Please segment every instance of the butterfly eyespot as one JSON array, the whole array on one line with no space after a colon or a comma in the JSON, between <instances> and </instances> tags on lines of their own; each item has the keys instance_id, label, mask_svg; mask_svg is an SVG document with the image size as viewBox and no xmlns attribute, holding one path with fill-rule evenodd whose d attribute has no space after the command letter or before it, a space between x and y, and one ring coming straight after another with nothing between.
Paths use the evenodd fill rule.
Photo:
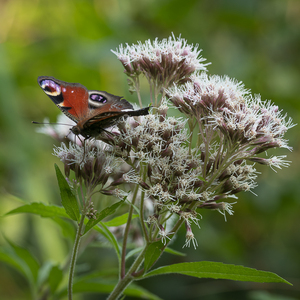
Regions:
<instances>
[{"instance_id":1,"label":"butterfly eyespot","mask_svg":"<svg viewBox=\"0 0 300 300\"><path fill-rule=\"evenodd\" d=\"M46 94L52 96L57 96L61 94L61 89L60 85L56 84L54 81L46 79L47 80L42 80L40 83L40 85Z\"/></svg>"},{"instance_id":2,"label":"butterfly eyespot","mask_svg":"<svg viewBox=\"0 0 300 300\"><path fill-rule=\"evenodd\" d=\"M50 92L51 94L52 91L50 87L49 86L45 86L44 89L45 92Z\"/></svg>"},{"instance_id":3,"label":"butterfly eyespot","mask_svg":"<svg viewBox=\"0 0 300 300\"><path fill-rule=\"evenodd\" d=\"M99 94L91 94L90 97L91 100L101 103L106 103L107 101L107 99L103 96Z\"/></svg>"}]
</instances>

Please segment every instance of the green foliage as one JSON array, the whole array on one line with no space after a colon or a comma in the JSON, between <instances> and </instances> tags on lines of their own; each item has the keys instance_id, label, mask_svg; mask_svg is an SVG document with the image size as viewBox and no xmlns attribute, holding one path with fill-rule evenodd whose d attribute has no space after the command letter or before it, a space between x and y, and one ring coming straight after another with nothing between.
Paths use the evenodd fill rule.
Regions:
<instances>
[{"instance_id":1,"label":"green foliage","mask_svg":"<svg viewBox=\"0 0 300 300\"><path fill-rule=\"evenodd\" d=\"M161 255L163 251L164 246L162 242L161 241L157 241L159 242L152 243L147 246L147 249L145 255L145 260L144 265L145 271L146 271L152 267L152 266L157 260Z\"/></svg>"},{"instance_id":2,"label":"green foliage","mask_svg":"<svg viewBox=\"0 0 300 300\"><path fill-rule=\"evenodd\" d=\"M66 213L70 216L72 220L78 221L79 219L80 214L78 204L76 198L72 192L69 185L60 170L58 166L55 163L55 168L61 196L62 204L64 206Z\"/></svg>"},{"instance_id":3,"label":"green foliage","mask_svg":"<svg viewBox=\"0 0 300 300\"><path fill-rule=\"evenodd\" d=\"M39 264L33 255L26 249L21 247L6 239L10 247L4 249L0 249L0 261L4 262L9 265L22 274L27 281L29 285L31 292L32 297L35 297L36 293L38 289L37 283L39 268Z\"/></svg>"},{"instance_id":4,"label":"green foliage","mask_svg":"<svg viewBox=\"0 0 300 300\"><path fill-rule=\"evenodd\" d=\"M126 224L128 217L128 213L126 213L120 216L118 216L109 221L104 222L104 224L108 227L120 226L124 224ZM133 219L135 218L139 216L136 214L132 216L132 220Z\"/></svg>"},{"instance_id":5,"label":"green foliage","mask_svg":"<svg viewBox=\"0 0 300 300\"><path fill-rule=\"evenodd\" d=\"M85 234L91 229L95 226L102 220L106 217L114 213L118 209L120 205L124 203L124 201L122 200L104 209L100 212L96 214L96 218L95 219L91 219L86 223L84 233Z\"/></svg>"},{"instance_id":6,"label":"green foliage","mask_svg":"<svg viewBox=\"0 0 300 300\"><path fill-rule=\"evenodd\" d=\"M186 256L186 253L185 253L178 251L175 250L168 247L165 249L165 252L171 254L179 256Z\"/></svg>"},{"instance_id":7,"label":"green foliage","mask_svg":"<svg viewBox=\"0 0 300 300\"><path fill-rule=\"evenodd\" d=\"M57 266L53 266L50 271L49 274L49 283L51 292L53 295L56 291L63 277L63 271Z\"/></svg>"},{"instance_id":8,"label":"green foliage","mask_svg":"<svg viewBox=\"0 0 300 300\"><path fill-rule=\"evenodd\" d=\"M191 276L199 278L227 279L231 280L244 281L258 282L262 283L267 282L277 282L286 283L291 285L290 283L276 274L269 272L263 271L259 271L254 269L236 265L225 264L217 262L212 262L203 261L199 262L195 262L175 264L169 266L161 267L150 272L145 275L144 278L152 276L159 275L174 273Z\"/></svg>"},{"instance_id":9,"label":"green foliage","mask_svg":"<svg viewBox=\"0 0 300 300\"><path fill-rule=\"evenodd\" d=\"M14 214L23 213L30 213L38 215L42 217L49 218L58 218L56 217L70 218L70 216L66 213L65 208L54 205L46 205L43 203L37 203L33 202L33 203L21 206L6 213L6 216Z\"/></svg>"},{"instance_id":10,"label":"green foliage","mask_svg":"<svg viewBox=\"0 0 300 300\"><path fill-rule=\"evenodd\" d=\"M100 222L100 226L95 227L95 228L98 232L102 233L103 236L110 242L114 249L117 255L119 263L120 263L120 258L121 252L120 247L116 238L111 232L108 228L104 223Z\"/></svg>"}]
</instances>

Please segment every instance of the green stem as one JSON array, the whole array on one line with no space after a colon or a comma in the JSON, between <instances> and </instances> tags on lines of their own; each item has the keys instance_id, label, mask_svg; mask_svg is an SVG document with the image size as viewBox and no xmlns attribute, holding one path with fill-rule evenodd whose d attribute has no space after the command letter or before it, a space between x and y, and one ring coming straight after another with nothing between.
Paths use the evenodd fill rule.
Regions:
<instances>
[{"instance_id":1,"label":"green stem","mask_svg":"<svg viewBox=\"0 0 300 300\"><path fill-rule=\"evenodd\" d=\"M141 194L140 209L140 220L143 233L144 237L147 242L149 242L149 238L146 226L145 227L144 212L144 208L145 192L143 189ZM140 174L142 177L144 182L146 182L147 172L146 170L147 166L142 164L141 165L141 174Z\"/></svg>"},{"instance_id":2,"label":"green stem","mask_svg":"<svg viewBox=\"0 0 300 300\"><path fill-rule=\"evenodd\" d=\"M139 77L135 77L137 78L134 80L136 92L137 92L138 99L140 107L142 108L143 106L141 98L140 90Z\"/></svg>"},{"instance_id":3,"label":"green stem","mask_svg":"<svg viewBox=\"0 0 300 300\"><path fill-rule=\"evenodd\" d=\"M149 240L149 238L146 226L145 227L144 212L144 207L145 193L143 190L141 195L140 212L140 219L141 225L145 240L148 242Z\"/></svg>"},{"instance_id":4,"label":"green stem","mask_svg":"<svg viewBox=\"0 0 300 300\"><path fill-rule=\"evenodd\" d=\"M189 145L189 155L191 155L191 151L193 136L194 130L196 123L193 123L193 119L189 119L188 121L189 131L190 129Z\"/></svg>"},{"instance_id":5,"label":"green stem","mask_svg":"<svg viewBox=\"0 0 300 300\"><path fill-rule=\"evenodd\" d=\"M79 223L77 231L74 245L71 259L69 275L68 290L68 299L71 300L72 300L72 290L73 280L76 262L78 252L79 248L80 241L82 236L83 225L84 225L85 214L82 214L81 217L80 223Z\"/></svg>"},{"instance_id":6,"label":"green stem","mask_svg":"<svg viewBox=\"0 0 300 300\"><path fill-rule=\"evenodd\" d=\"M115 287L114 289L107 299L108 300L116 300L120 297L122 293L129 284L136 279L131 275L134 273L135 273L143 261L144 259L147 247L147 245L146 245L142 252L139 255L134 262L131 267L128 271L124 278L120 279L118 283Z\"/></svg>"},{"instance_id":7,"label":"green stem","mask_svg":"<svg viewBox=\"0 0 300 300\"><path fill-rule=\"evenodd\" d=\"M139 187L139 185L136 185L136 189L135 189L133 197L132 202L129 209L128 217L125 229L122 247L121 259L120 274L120 278L123 279L125 275L125 262L126 252L127 240L129 232L131 222L133 211L133 206L135 203L137 194Z\"/></svg>"},{"instance_id":8,"label":"green stem","mask_svg":"<svg viewBox=\"0 0 300 300\"><path fill-rule=\"evenodd\" d=\"M108 300L117 300L125 289L131 282L135 280L135 278L132 274L138 274L137 271L144 259L148 244L147 244L143 250L139 255L125 276L121 279L119 281L110 295L107 299ZM172 235L175 235L181 226L184 221L184 219L183 218L178 220L172 230L175 233ZM163 253L165 248L168 246L169 242L167 242L162 249L161 254Z\"/></svg>"}]
</instances>

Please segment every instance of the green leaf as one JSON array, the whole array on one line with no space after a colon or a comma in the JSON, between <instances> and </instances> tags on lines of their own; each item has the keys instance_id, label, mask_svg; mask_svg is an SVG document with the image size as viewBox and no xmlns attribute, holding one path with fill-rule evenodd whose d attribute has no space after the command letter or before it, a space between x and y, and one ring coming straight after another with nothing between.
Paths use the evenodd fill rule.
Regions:
<instances>
[{"instance_id":1,"label":"green leaf","mask_svg":"<svg viewBox=\"0 0 300 300\"><path fill-rule=\"evenodd\" d=\"M123 200L120 201L104 209L100 212L96 214L96 219L91 219L86 223L84 234L85 234L96 225L103 219L108 216L112 214L118 209L121 204L123 204Z\"/></svg>"},{"instance_id":2,"label":"green leaf","mask_svg":"<svg viewBox=\"0 0 300 300\"><path fill-rule=\"evenodd\" d=\"M50 218L60 226L62 230L62 232L65 237L69 237L73 238L75 233L74 226L69 222L61 218L66 218L69 220L71 219L69 215L68 215L63 207L61 207L53 205L47 205L43 203L37 203L35 202L33 203L21 206L6 213L6 216L14 214L23 213L30 213L38 215L45 218Z\"/></svg>"},{"instance_id":3,"label":"green leaf","mask_svg":"<svg viewBox=\"0 0 300 300\"><path fill-rule=\"evenodd\" d=\"M9 265L19 272L26 278L27 278L30 276L30 272L28 266L20 259L13 253L5 251L2 249L0 249L0 261L1 261Z\"/></svg>"},{"instance_id":4,"label":"green leaf","mask_svg":"<svg viewBox=\"0 0 300 300\"><path fill-rule=\"evenodd\" d=\"M61 196L62 201L62 205L63 205L66 211L66 212L73 220L78 221L80 216L80 213L78 205L76 198L72 192L65 178L61 172L58 166L55 164L55 168Z\"/></svg>"},{"instance_id":5,"label":"green leaf","mask_svg":"<svg viewBox=\"0 0 300 300\"><path fill-rule=\"evenodd\" d=\"M49 283L52 295L56 291L58 286L63 278L63 271L57 266L53 266L49 274Z\"/></svg>"},{"instance_id":6,"label":"green leaf","mask_svg":"<svg viewBox=\"0 0 300 300\"><path fill-rule=\"evenodd\" d=\"M31 274L30 277L33 276L32 277L35 283L36 282L38 275L39 268L39 264L33 256L28 250L17 245L7 239L6 240L10 245L14 251L15 255L23 261L27 266L30 271Z\"/></svg>"},{"instance_id":7,"label":"green leaf","mask_svg":"<svg viewBox=\"0 0 300 300\"><path fill-rule=\"evenodd\" d=\"M61 218L52 218L53 221L59 225L62 231L63 236L69 238L73 241L74 241L76 232L74 224L71 224L69 221L67 221L71 219L68 216L68 220L65 220Z\"/></svg>"},{"instance_id":8,"label":"green leaf","mask_svg":"<svg viewBox=\"0 0 300 300\"><path fill-rule=\"evenodd\" d=\"M143 249L143 247L138 247L128 252L125 258L125 260L126 260L132 256L138 254L136 253L140 253Z\"/></svg>"},{"instance_id":9,"label":"green leaf","mask_svg":"<svg viewBox=\"0 0 300 300\"><path fill-rule=\"evenodd\" d=\"M37 287L39 287L39 288L48 280L49 274L53 266L53 263L50 261L46 261L40 268L39 270L37 283Z\"/></svg>"},{"instance_id":10,"label":"green leaf","mask_svg":"<svg viewBox=\"0 0 300 300\"><path fill-rule=\"evenodd\" d=\"M7 247L5 250L0 248L0 261L1 261L9 265L22 274L29 284L32 293L35 293L35 291L37 280L37 271L38 266L35 260L30 254L29 252L24 249L10 243L12 247Z\"/></svg>"},{"instance_id":11,"label":"green leaf","mask_svg":"<svg viewBox=\"0 0 300 300\"><path fill-rule=\"evenodd\" d=\"M59 217L70 218L63 207L61 207L53 205L48 205L41 203L40 203L35 202L30 204L21 206L6 213L6 215L9 215L21 213L30 213L38 215L42 217L49 218Z\"/></svg>"},{"instance_id":12,"label":"green leaf","mask_svg":"<svg viewBox=\"0 0 300 300\"><path fill-rule=\"evenodd\" d=\"M83 282L81 283L75 283L73 287L73 291L74 293L83 292L96 292L108 294L112 292L117 282L114 284L103 283L95 282ZM130 285L130 286L126 288L123 292L123 294L127 296L136 297L141 299L158 300L162 300L162 299L143 288L133 284Z\"/></svg>"},{"instance_id":13,"label":"green leaf","mask_svg":"<svg viewBox=\"0 0 300 300\"><path fill-rule=\"evenodd\" d=\"M206 178L201 177L203 176L198 175L197 178L204 182L208 182L204 179Z\"/></svg>"},{"instance_id":14,"label":"green leaf","mask_svg":"<svg viewBox=\"0 0 300 300\"><path fill-rule=\"evenodd\" d=\"M191 276L199 278L227 279L232 280L242 281L261 282L259 283L268 282L279 282L286 283L291 285L289 282L274 273L264 271L260 271L255 269L237 265L218 263L220 262L212 262L205 261L201 262L181 263L158 268L154 270L143 276L143 278L150 277L156 275L168 274L173 273Z\"/></svg>"},{"instance_id":15,"label":"green leaf","mask_svg":"<svg viewBox=\"0 0 300 300\"><path fill-rule=\"evenodd\" d=\"M118 258L119 264L121 260L120 254L121 252L120 247L115 237L106 226L104 223L101 222L98 224L102 226L102 234L110 241L114 248L116 252Z\"/></svg>"},{"instance_id":16,"label":"green leaf","mask_svg":"<svg viewBox=\"0 0 300 300\"><path fill-rule=\"evenodd\" d=\"M100 222L93 228L93 229L97 231L105 237L111 244L114 248L116 252L118 258L119 264L120 262L120 251L121 253L120 247L115 237L106 226L104 223ZM101 226L103 227L100 227Z\"/></svg>"},{"instance_id":17,"label":"green leaf","mask_svg":"<svg viewBox=\"0 0 300 300\"><path fill-rule=\"evenodd\" d=\"M74 283L73 288L73 293L80 293L89 292L89 293L93 292L95 293L110 294L113 290L118 281L114 280L108 281L101 278L96 278L93 280L81 280ZM127 296L136 297L141 299L158 300L162 299L151 293L145 289L134 284L130 284L130 286L126 288L122 293ZM66 289L61 292L59 296L62 297L67 295L67 291Z\"/></svg>"},{"instance_id":18,"label":"green leaf","mask_svg":"<svg viewBox=\"0 0 300 300\"><path fill-rule=\"evenodd\" d=\"M180 252L175 250L168 247L164 250L164 252L168 252L167 253L179 256L186 256L186 253Z\"/></svg>"},{"instance_id":19,"label":"green leaf","mask_svg":"<svg viewBox=\"0 0 300 300\"><path fill-rule=\"evenodd\" d=\"M146 250L145 257L144 265L145 271L146 271L152 267L152 266L157 260L160 256L162 252L162 248L164 247L163 243L160 241L156 242L155 242L148 245Z\"/></svg>"},{"instance_id":20,"label":"green leaf","mask_svg":"<svg viewBox=\"0 0 300 300\"><path fill-rule=\"evenodd\" d=\"M124 224L126 224L128 217L128 213L126 213L122 215L114 218L112 220L105 222L103 222L106 226L111 227L120 226ZM132 215L132 219L133 219L139 216L137 214L133 214L135 215Z\"/></svg>"},{"instance_id":21,"label":"green leaf","mask_svg":"<svg viewBox=\"0 0 300 300\"><path fill-rule=\"evenodd\" d=\"M76 282L80 282L82 281L87 282L87 281L91 282L92 281L97 281L99 278L101 282L101 278L103 279L114 278L118 278L119 274L119 270L120 269L111 267L112 268L103 268L102 270L92 271L83 275L78 276L76 280ZM95 279L97 280L94 280Z\"/></svg>"},{"instance_id":22,"label":"green leaf","mask_svg":"<svg viewBox=\"0 0 300 300\"><path fill-rule=\"evenodd\" d=\"M47 261L47 262L43 264L39 271L38 279L38 283L37 285L40 289L47 282L49 283L51 294L54 294L57 289L63 278L63 272L59 266L55 265L51 261Z\"/></svg>"}]
</instances>

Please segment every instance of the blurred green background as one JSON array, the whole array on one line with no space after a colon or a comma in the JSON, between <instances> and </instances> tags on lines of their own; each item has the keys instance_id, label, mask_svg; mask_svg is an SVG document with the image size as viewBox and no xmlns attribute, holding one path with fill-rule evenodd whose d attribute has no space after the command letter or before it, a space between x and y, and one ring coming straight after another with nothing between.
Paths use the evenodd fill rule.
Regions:
<instances>
[{"instance_id":1,"label":"blurred green background","mask_svg":"<svg viewBox=\"0 0 300 300\"><path fill-rule=\"evenodd\" d=\"M54 122L59 111L37 85L37 76L46 75L70 82L79 82L90 89L106 90L116 95L124 95L127 100L135 103L136 97L128 93L126 79L121 65L110 51L122 43L135 43L140 40L168 37L172 32L203 49L202 55L212 64L208 68L210 74L228 75L244 82L255 94L260 93L263 99L270 99L293 118L295 123L299 123L300 103L299 89L300 83L300 1L296 0L218 0L109 0L42 0L0 0L0 215L23 204L20 199L29 202L60 203L58 189L53 165L59 161L52 154L54 140L36 132L36 127L31 121L41 121L48 116ZM188 256L181 258L165 254L159 264L189 261L211 260L242 265L276 273L292 283L293 287L282 284L258 284L216 280L202 280L176 275L148 279L138 283L164 299L236 299L262 300L275 299L300 299L300 195L299 129L297 125L286 134L295 151L275 151L269 154L287 154L292 163L291 167L275 172L267 168L258 168L262 173L258 178L259 185L254 191L258 196L248 193L240 194L238 203L234 207L236 213L225 222L221 215L212 211L202 211L201 229L193 228L199 244L198 250L184 248ZM0 243L6 248L5 236L18 245L30 250L40 262L51 261L58 263L63 261L70 246L55 223L32 215L16 215L0 219L1 232ZM6 264L0 263L0 299L30 299L27 283L22 276ZM78 261L88 270L92 264L100 270L117 266L116 258L109 249L91 248ZM172 247L180 251L185 239L185 233L183 229ZM87 294L77 295L75 299L105 299L104 295Z\"/></svg>"}]
</instances>

